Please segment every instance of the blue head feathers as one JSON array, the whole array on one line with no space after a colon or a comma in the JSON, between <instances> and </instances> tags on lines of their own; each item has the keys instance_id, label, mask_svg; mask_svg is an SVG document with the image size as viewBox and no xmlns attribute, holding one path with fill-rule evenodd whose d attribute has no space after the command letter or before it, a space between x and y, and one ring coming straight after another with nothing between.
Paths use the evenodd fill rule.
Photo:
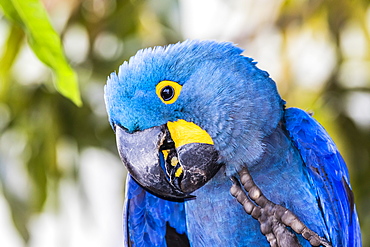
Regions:
<instances>
[{"instance_id":1,"label":"blue head feathers","mask_svg":"<svg viewBox=\"0 0 370 247\"><path fill-rule=\"evenodd\" d=\"M230 43L219 43L211 41L187 41L163 47L158 47L141 50L127 62L120 66L118 74L112 73L109 78L105 90L105 97L108 115L112 126L118 125L132 132L162 125L168 122L182 119L196 124L208 132L220 153L221 161L231 165L227 168L227 172L231 174L244 164L250 165L258 162L264 151L262 139L276 128L282 116L283 108L283 102L277 92L275 83L269 77L268 73L257 68L252 59L242 56L242 49L236 47ZM182 86L181 92L177 100L172 104L164 104L156 93L156 85L165 80L176 82Z\"/></svg>"}]
</instances>

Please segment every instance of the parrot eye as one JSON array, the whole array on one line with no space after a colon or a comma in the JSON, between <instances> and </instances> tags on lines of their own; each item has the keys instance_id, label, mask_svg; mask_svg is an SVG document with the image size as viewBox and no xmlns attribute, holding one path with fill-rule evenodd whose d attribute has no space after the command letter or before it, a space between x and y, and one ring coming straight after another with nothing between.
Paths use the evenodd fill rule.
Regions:
<instances>
[{"instance_id":1,"label":"parrot eye","mask_svg":"<svg viewBox=\"0 0 370 247\"><path fill-rule=\"evenodd\" d=\"M182 86L176 82L170 81L160 81L156 87L156 91L157 95L161 100L163 103L167 104L171 104L175 102L179 96L182 88Z\"/></svg>"},{"instance_id":2,"label":"parrot eye","mask_svg":"<svg viewBox=\"0 0 370 247\"><path fill-rule=\"evenodd\" d=\"M165 87L161 90L161 94L160 94L162 98L164 101L168 101L171 100L174 96L174 88L171 86L167 86Z\"/></svg>"}]
</instances>

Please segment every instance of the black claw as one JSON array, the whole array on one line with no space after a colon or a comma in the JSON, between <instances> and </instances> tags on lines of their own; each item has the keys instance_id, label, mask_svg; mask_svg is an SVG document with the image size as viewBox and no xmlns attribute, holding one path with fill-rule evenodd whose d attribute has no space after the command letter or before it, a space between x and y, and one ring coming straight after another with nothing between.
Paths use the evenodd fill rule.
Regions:
<instances>
[{"instance_id":1,"label":"black claw","mask_svg":"<svg viewBox=\"0 0 370 247\"><path fill-rule=\"evenodd\" d=\"M259 221L262 234L264 234L272 247L287 246L297 247L301 246L295 234L286 228L289 227L296 233L301 235L314 246L318 246L322 245L326 247L331 247L330 243L310 229L292 212L280 205L275 204L266 198L261 191L258 186L254 183L253 179L246 168L244 168L239 172L240 182L237 178L233 176L230 178L233 183L230 192L243 207L247 214L248 214ZM243 186L245 190L243 190L241 186Z\"/></svg>"},{"instance_id":2,"label":"black claw","mask_svg":"<svg viewBox=\"0 0 370 247\"><path fill-rule=\"evenodd\" d=\"M238 180L235 176L231 176L230 178L233 183L234 184L241 186L240 185L240 184Z\"/></svg>"}]
</instances>

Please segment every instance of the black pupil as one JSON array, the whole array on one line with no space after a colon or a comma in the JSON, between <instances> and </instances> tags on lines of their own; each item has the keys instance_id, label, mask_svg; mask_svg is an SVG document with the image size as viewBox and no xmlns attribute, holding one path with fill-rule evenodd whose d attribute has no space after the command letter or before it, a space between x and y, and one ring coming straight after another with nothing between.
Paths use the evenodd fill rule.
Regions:
<instances>
[{"instance_id":1,"label":"black pupil","mask_svg":"<svg viewBox=\"0 0 370 247\"><path fill-rule=\"evenodd\" d=\"M161 96L164 101L168 101L172 99L174 96L174 88L171 86L167 86L163 88L161 92Z\"/></svg>"}]
</instances>

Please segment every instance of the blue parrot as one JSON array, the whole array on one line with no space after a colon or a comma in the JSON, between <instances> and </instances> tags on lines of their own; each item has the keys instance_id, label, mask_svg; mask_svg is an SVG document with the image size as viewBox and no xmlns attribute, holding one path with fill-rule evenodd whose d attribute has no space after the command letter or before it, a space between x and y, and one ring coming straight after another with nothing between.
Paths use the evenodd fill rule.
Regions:
<instances>
[{"instance_id":1,"label":"blue parrot","mask_svg":"<svg viewBox=\"0 0 370 247\"><path fill-rule=\"evenodd\" d=\"M266 72L256 67L256 62L242 55L243 50L228 42L202 41L187 41L175 44L141 50L121 65L118 73L111 74L105 87L106 107L110 123L115 133L119 155L128 170L124 215L124 237L126 246L336 246L361 246L361 235L347 168L335 145L322 126L306 112L296 108L285 108L285 101L279 96L275 83Z\"/></svg>"}]
</instances>

